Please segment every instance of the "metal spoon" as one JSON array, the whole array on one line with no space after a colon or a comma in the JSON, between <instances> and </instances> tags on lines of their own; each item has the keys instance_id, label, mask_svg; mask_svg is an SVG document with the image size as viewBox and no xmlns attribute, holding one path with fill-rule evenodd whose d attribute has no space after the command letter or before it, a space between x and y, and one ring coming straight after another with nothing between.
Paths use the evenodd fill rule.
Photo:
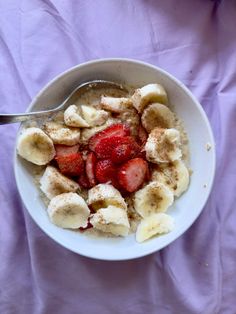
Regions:
<instances>
[{"instance_id":1,"label":"metal spoon","mask_svg":"<svg viewBox=\"0 0 236 314\"><path fill-rule=\"evenodd\" d=\"M37 118L45 118L49 117L53 114L57 113L60 111L64 110L70 105L74 104L77 99L84 93L88 91L92 88L97 88L95 89L104 88L113 88L121 90L125 92L127 92L127 91L121 84L110 81L102 80L93 80L81 84L64 100L62 104L55 108L54 109L34 112L25 113L17 114L0 114L0 125L5 124L25 121Z\"/></svg>"}]
</instances>

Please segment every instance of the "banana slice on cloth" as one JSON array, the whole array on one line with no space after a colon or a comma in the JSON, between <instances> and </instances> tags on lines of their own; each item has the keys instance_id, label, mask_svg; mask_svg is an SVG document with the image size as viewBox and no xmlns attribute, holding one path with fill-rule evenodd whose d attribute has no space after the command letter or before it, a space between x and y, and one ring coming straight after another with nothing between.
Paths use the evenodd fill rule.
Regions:
<instances>
[{"instance_id":1,"label":"banana slice on cloth","mask_svg":"<svg viewBox=\"0 0 236 314\"><path fill-rule=\"evenodd\" d=\"M39 165L45 165L53 159L55 155L55 150L53 142L49 136L39 128L35 127L31 127L22 131L18 138L17 143L17 151L19 155L28 161L34 164Z\"/></svg>"},{"instance_id":2,"label":"banana slice on cloth","mask_svg":"<svg viewBox=\"0 0 236 314\"><path fill-rule=\"evenodd\" d=\"M108 207L104 208L100 208L96 213L91 215L90 221L94 228L95 228L106 233L110 233L116 236L127 236L129 232L130 226L127 214L125 210L121 208L110 205Z\"/></svg>"},{"instance_id":3,"label":"banana slice on cloth","mask_svg":"<svg viewBox=\"0 0 236 314\"><path fill-rule=\"evenodd\" d=\"M90 126L86 120L81 116L79 108L75 105L71 105L65 110L64 115L64 121L67 126L75 127L79 127L83 128L84 127L88 127Z\"/></svg>"},{"instance_id":4,"label":"banana slice on cloth","mask_svg":"<svg viewBox=\"0 0 236 314\"><path fill-rule=\"evenodd\" d=\"M173 128L175 124L175 117L172 111L166 106L162 104L158 103L154 103L149 105L144 109L141 119L141 121L143 126L149 134L155 127L164 128Z\"/></svg>"},{"instance_id":5,"label":"banana slice on cloth","mask_svg":"<svg viewBox=\"0 0 236 314\"><path fill-rule=\"evenodd\" d=\"M74 192L79 189L79 184L63 175L54 167L50 166L47 166L47 167L44 172L44 173L40 179L39 184L40 182L40 188L42 191L47 197L47 198L51 200L54 197L60 194L67 192Z\"/></svg>"},{"instance_id":6,"label":"banana slice on cloth","mask_svg":"<svg viewBox=\"0 0 236 314\"><path fill-rule=\"evenodd\" d=\"M164 213L157 213L143 219L138 226L136 232L136 241L140 243L156 235L169 233L170 232L174 229L174 219L170 216Z\"/></svg>"},{"instance_id":7,"label":"banana slice on cloth","mask_svg":"<svg viewBox=\"0 0 236 314\"><path fill-rule=\"evenodd\" d=\"M168 102L167 94L165 90L162 85L158 84L148 84L141 88L135 90L135 91L131 98L133 105L137 110L138 112L142 112L146 106L150 103L157 102L163 104L167 104Z\"/></svg>"},{"instance_id":8,"label":"banana slice on cloth","mask_svg":"<svg viewBox=\"0 0 236 314\"><path fill-rule=\"evenodd\" d=\"M114 97L102 96L101 98L100 107L104 109L115 113L119 113L123 112L128 109L132 107L132 100L129 98L122 97L118 98Z\"/></svg>"},{"instance_id":9,"label":"banana slice on cloth","mask_svg":"<svg viewBox=\"0 0 236 314\"><path fill-rule=\"evenodd\" d=\"M52 140L54 144L62 144L70 146L77 144L80 142L80 131L78 128L74 128L68 127L60 123L52 121L44 123L44 130Z\"/></svg>"},{"instance_id":10,"label":"banana slice on cloth","mask_svg":"<svg viewBox=\"0 0 236 314\"><path fill-rule=\"evenodd\" d=\"M166 163L174 161L179 159L183 156L180 147L180 134L178 130L172 128L170 129L154 128L149 135L147 141L145 145L146 156L147 160L153 163Z\"/></svg>"},{"instance_id":11,"label":"banana slice on cloth","mask_svg":"<svg viewBox=\"0 0 236 314\"><path fill-rule=\"evenodd\" d=\"M153 171L151 177L152 181L156 181L164 184L170 188L176 197L179 197L182 193L186 191L189 185L189 172L186 166L182 160L177 160L169 164L159 164Z\"/></svg>"},{"instance_id":12,"label":"banana slice on cloth","mask_svg":"<svg viewBox=\"0 0 236 314\"><path fill-rule=\"evenodd\" d=\"M119 191L111 185L109 184L99 184L91 188L88 192L88 205L89 205L96 211L102 208L109 207L107 206L112 205L116 207L122 208L127 211L127 206L125 201Z\"/></svg>"},{"instance_id":13,"label":"banana slice on cloth","mask_svg":"<svg viewBox=\"0 0 236 314\"><path fill-rule=\"evenodd\" d=\"M107 111L103 110L98 110L91 106L83 105L81 105L81 109L82 115L85 120L90 127L99 126L105 123L109 117L110 115Z\"/></svg>"},{"instance_id":14,"label":"banana slice on cloth","mask_svg":"<svg viewBox=\"0 0 236 314\"><path fill-rule=\"evenodd\" d=\"M47 211L51 222L59 227L63 228L67 228L76 229L82 227L86 227L89 215L90 215L90 211L86 203L83 198L76 193L71 192L65 193L55 196L50 202Z\"/></svg>"},{"instance_id":15,"label":"banana slice on cloth","mask_svg":"<svg viewBox=\"0 0 236 314\"><path fill-rule=\"evenodd\" d=\"M174 199L174 195L172 191L165 185L161 183L155 181L150 183L143 188L137 191L134 196L134 207L137 212L143 217L147 217L151 215L152 214L160 212L165 212L173 203Z\"/></svg>"}]
</instances>

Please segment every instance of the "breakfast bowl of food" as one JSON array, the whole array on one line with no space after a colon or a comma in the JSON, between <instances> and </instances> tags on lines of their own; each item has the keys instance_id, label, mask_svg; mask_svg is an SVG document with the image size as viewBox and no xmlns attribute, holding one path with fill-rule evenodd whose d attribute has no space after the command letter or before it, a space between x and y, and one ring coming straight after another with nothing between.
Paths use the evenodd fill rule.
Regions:
<instances>
[{"instance_id":1,"label":"breakfast bowl of food","mask_svg":"<svg viewBox=\"0 0 236 314\"><path fill-rule=\"evenodd\" d=\"M26 112L51 110L63 104L59 109L46 115L31 119L21 124L16 140L15 161L15 174L18 190L26 208L38 226L50 237L69 250L88 257L105 260L123 260L136 258L150 254L163 248L172 242L185 232L199 216L210 194L215 170L215 152L213 135L207 118L201 106L189 90L172 75L153 65L129 59L104 59L89 62L76 66L63 73L47 84L33 100Z\"/></svg>"}]
</instances>

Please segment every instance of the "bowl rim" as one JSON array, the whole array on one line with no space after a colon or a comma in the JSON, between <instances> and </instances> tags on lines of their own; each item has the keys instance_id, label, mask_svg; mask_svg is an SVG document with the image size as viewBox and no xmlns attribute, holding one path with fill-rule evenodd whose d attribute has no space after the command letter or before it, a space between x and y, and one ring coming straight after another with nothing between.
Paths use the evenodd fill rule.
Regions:
<instances>
[{"instance_id":1,"label":"bowl rim","mask_svg":"<svg viewBox=\"0 0 236 314\"><path fill-rule=\"evenodd\" d=\"M125 58L103 58L99 59L95 59L78 64L58 74L45 85L39 91L32 99L25 112L30 112L36 102L44 93L49 87L64 76L80 68L101 63L112 63L116 62L118 63L122 62L147 67L159 72L175 83L177 85L191 98L197 107L206 126L211 143L212 165L212 171L210 180L208 186L208 190L203 204L195 214L191 222L179 231L176 237L167 241L159 246L158 248L153 247L153 248L147 250L144 249L133 256L128 250L125 256L117 257L102 257L102 254L97 254L92 252L88 253L80 252L74 248L70 247L62 241L54 236L45 226L40 224L26 205L20 191L20 179L17 170L17 159L18 157L16 147L16 140L15 144L13 160L14 168L14 173L18 192L25 207L33 220L40 229L47 235L57 243L69 250L82 256L94 259L106 261L118 261L135 259L146 256L159 251L172 243L185 233L197 219L203 210L208 200L211 193L215 177L216 165L216 155L215 142L212 129L206 113L200 103L194 95L181 81L165 70L153 64L135 59ZM21 123L17 131L18 135L22 123Z\"/></svg>"}]
</instances>

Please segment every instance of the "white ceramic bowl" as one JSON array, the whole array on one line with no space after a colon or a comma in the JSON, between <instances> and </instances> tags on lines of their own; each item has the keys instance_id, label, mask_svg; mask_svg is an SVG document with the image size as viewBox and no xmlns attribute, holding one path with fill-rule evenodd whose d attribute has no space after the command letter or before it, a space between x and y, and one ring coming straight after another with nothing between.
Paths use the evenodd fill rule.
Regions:
<instances>
[{"instance_id":1,"label":"white ceramic bowl","mask_svg":"<svg viewBox=\"0 0 236 314\"><path fill-rule=\"evenodd\" d=\"M122 260L131 259L147 255L163 248L172 242L186 231L198 217L206 202L212 186L215 169L215 152L213 135L207 118L200 104L187 88L170 74L154 66L133 60L123 59L106 59L86 63L74 67L63 73L50 82L34 99L27 110L32 111L52 108L60 103L79 83L94 79L108 79L135 86L141 86L153 82L157 82L163 85L167 91L170 101L176 113L183 120L189 138L189 142L191 158L190 165L193 171L189 188L174 204L168 211L175 218L175 229L170 233L150 240L141 244L137 243L133 234L125 238L93 238L80 233L58 228L49 221L45 206L40 198L38 189L35 185L30 166L15 154L15 176L20 195L28 211L36 223L46 234L66 248L82 255L93 258L105 260ZM211 143L211 150L207 151L206 147L207 143Z\"/></svg>"}]
</instances>

